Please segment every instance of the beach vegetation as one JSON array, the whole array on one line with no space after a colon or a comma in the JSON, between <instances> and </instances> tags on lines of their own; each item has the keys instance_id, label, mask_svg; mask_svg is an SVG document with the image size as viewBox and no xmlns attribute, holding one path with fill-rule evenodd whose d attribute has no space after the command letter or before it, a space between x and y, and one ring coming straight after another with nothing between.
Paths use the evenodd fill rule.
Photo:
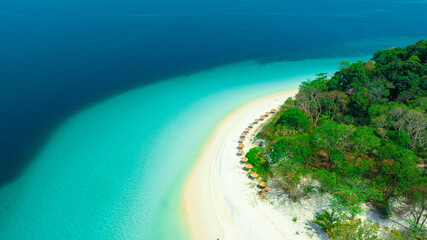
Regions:
<instances>
[{"instance_id":1,"label":"beach vegetation","mask_svg":"<svg viewBox=\"0 0 427 240\"><path fill-rule=\"evenodd\" d=\"M273 187L281 190L286 193L289 198L294 201L297 201L303 197L307 195L304 190L307 185L301 182L306 175L310 174L309 169L305 168L298 162L299 160L295 158L291 158L288 160L282 161L273 168L273 172L270 181Z\"/></svg>"},{"instance_id":2,"label":"beach vegetation","mask_svg":"<svg viewBox=\"0 0 427 240\"><path fill-rule=\"evenodd\" d=\"M369 62L343 62L339 71L329 77L326 73L318 74L314 80L302 81L295 99L287 99L277 114L264 124L257 136L266 140L265 148L248 151L248 158L253 162L254 170L266 177L272 182L271 187L282 191L295 201L315 192L326 193L332 195L331 205L334 214L323 212L318 214L315 221L320 222L335 214L341 218L339 226L335 231L339 235L349 231L358 236L370 236L362 239L382 239L381 236L368 235L378 227L374 223L357 221L357 216L363 213L363 204L372 204L386 216L393 216L393 202L399 199L408 199L401 203L410 209L411 232L418 231L418 235L422 236L427 220L427 185L427 112L427 41L421 40L415 44L404 47L377 51ZM336 222L321 227L331 229ZM389 231L388 234L398 236L397 232ZM400 234L414 234L406 231Z\"/></svg>"},{"instance_id":3,"label":"beach vegetation","mask_svg":"<svg viewBox=\"0 0 427 240\"><path fill-rule=\"evenodd\" d=\"M415 188L411 189L409 196L411 208L410 213L412 218L410 220L411 226L415 229L424 230L425 233L427 225L426 220L427 222L427 178L425 177L417 183Z\"/></svg>"},{"instance_id":4,"label":"beach vegetation","mask_svg":"<svg viewBox=\"0 0 427 240\"><path fill-rule=\"evenodd\" d=\"M386 240L385 236L387 235L387 231L379 226L379 225L368 220L364 221L360 219L354 219L356 220L340 221L336 223L328 232L329 236L334 240Z\"/></svg>"},{"instance_id":5,"label":"beach vegetation","mask_svg":"<svg viewBox=\"0 0 427 240\"><path fill-rule=\"evenodd\" d=\"M318 225L323 230L327 232L331 232L329 231L337 224L340 219L334 210L330 211L329 211L325 209L320 212L316 213L315 218L312 222Z\"/></svg>"},{"instance_id":6,"label":"beach vegetation","mask_svg":"<svg viewBox=\"0 0 427 240\"><path fill-rule=\"evenodd\" d=\"M247 159L248 157L248 163L252 165L254 167L250 170L256 172L259 176L263 178L267 178L270 174L269 164L265 158L264 149L260 147L256 147L251 149L246 154Z\"/></svg>"},{"instance_id":7,"label":"beach vegetation","mask_svg":"<svg viewBox=\"0 0 427 240\"><path fill-rule=\"evenodd\" d=\"M303 165L307 165L311 159L310 157L312 154L312 149L308 146L310 146L309 140L310 141L308 134L300 134L298 135L288 135L281 138L275 143L273 145L273 150L270 155L273 163L277 163L277 162L285 160L287 158L291 158L295 156L294 161L296 160Z\"/></svg>"},{"instance_id":8,"label":"beach vegetation","mask_svg":"<svg viewBox=\"0 0 427 240\"><path fill-rule=\"evenodd\" d=\"M294 129L301 132L306 130L308 128L309 122L308 118L307 118L301 110L294 108L288 108L284 113L279 119L277 123L286 125L286 126Z\"/></svg>"}]
</instances>

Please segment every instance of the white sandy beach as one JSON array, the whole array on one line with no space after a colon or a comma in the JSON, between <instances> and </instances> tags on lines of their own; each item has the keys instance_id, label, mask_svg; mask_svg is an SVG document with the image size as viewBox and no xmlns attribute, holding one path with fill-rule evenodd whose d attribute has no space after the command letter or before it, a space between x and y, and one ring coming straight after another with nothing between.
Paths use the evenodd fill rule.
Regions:
<instances>
[{"instance_id":1,"label":"white sandy beach","mask_svg":"<svg viewBox=\"0 0 427 240\"><path fill-rule=\"evenodd\" d=\"M242 239L247 240L254 239L273 240L284 239L307 239L308 236L299 235L298 230L290 217L277 210L274 206L264 201L259 201L257 194L258 189L254 187L253 181L248 178L239 161L242 156L236 156L239 136L248 125L252 121L273 108L277 108L289 97L293 97L298 90L291 90L264 97L247 104L235 111L220 123L210 141L208 141L197 165L186 184L184 192L184 205L185 213L193 239L228 239L233 240ZM253 135L263 122L255 125L246 138L244 151L247 152L251 147L251 140Z\"/></svg>"}]
</instances>

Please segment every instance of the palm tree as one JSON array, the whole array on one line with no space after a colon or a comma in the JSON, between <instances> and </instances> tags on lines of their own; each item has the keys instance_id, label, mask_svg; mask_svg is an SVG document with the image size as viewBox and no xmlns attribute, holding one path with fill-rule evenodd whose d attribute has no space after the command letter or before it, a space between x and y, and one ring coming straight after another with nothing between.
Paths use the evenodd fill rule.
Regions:
<instances>
[{"instance_id":1,"label":"palm tree","mask_svg":"<svg viewBox=\"0 0 427 240\"><path fill-rule=\"evenodd\" d=\"M338 221L339 221L339 217L335 216L335 210L333 210L330 212L327 210L323 209L323 214L322 212L318 212L315 217L315 220L311 221L314 223L318 224L322 230L326 231L327 232L332 228L333 228Z\"/></svg>"}]
</instances>

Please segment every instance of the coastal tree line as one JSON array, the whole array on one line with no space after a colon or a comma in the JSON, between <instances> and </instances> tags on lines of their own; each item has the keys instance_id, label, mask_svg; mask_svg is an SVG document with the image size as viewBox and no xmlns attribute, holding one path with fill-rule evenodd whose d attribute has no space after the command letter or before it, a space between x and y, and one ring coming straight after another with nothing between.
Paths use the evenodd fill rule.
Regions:
<instances>
[{"instance_id":1,"label":"coastal tree line","mask_svg":"<svg viewBox=\"0 0 427 240\"><path fill-rule=\"evenodd\" d=\"M427 176L426 172L427 140L427 63L427 41L421 40L415 44L404 47L377 51L370 61L353 63L343 62L339 71L329 78L327 74L321 73L315 79L302 82L295 98L286 100L278 114L265 124L256 137L267 140L267 145L251 149L246 155L257 173L270 181L271 187L284 191L292 199L296 201L315 192L326 193L333 195L332 206L334 212L319 213L314 221L321 222L329 217L331 221L326 230L333 239L348 239L339 237L346 231L358 231L364 228L374 231L378 226L370 222L362 222L355 217L363 212L362 204L371 203L389 217L395 211L405 209L411 213L410 228L406 231L388 231L388 238L397 239L427 239ZM330 215L337 214L338 218Z\"/></svg>"}]
</instances>

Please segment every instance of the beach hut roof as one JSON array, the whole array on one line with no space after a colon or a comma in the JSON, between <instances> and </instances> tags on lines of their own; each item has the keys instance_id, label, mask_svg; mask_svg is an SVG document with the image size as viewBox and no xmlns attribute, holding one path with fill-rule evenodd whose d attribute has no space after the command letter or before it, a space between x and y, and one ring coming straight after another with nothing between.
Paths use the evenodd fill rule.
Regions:
<instances>
[{"instance_id":1,"label":"beach hut roof","mask_svg":"<svg viewBox=\"0 0 427 240\"><path fill-rule=\"evenodd\" d=\"M259 176L257 173L253 172L250 174L251 177L256 178Z\"/></svg>"},{"instance_id":2,"label":"beach hut roof","mask_svg":"<svg viewBox=\"0 0 427 240\"><path fill-rule=\"evenodd\" d=\"M245 164L245 168L250 169L254 167L250 164Z\"/></svg>"},{"instance_id":3,"label":"beach hut roof","mask_svg":"<svg viewBox=\"0 0 427 240\"><path fill-rule=\"evenodd\" d=\"M260 181L259 186L264 187L268 184L265 182L261 182Z\"/></svg>"},{"instance_id":4,"label":"beach hut roof","mask_svg":"<svg viewBox=\"0 0 427 240\"><path fill-rule=\"evenodd\" d=\"M243 162L247 162L248 160L248 158L244 157L240 160Z\"/></svg>"}]
</instances>

